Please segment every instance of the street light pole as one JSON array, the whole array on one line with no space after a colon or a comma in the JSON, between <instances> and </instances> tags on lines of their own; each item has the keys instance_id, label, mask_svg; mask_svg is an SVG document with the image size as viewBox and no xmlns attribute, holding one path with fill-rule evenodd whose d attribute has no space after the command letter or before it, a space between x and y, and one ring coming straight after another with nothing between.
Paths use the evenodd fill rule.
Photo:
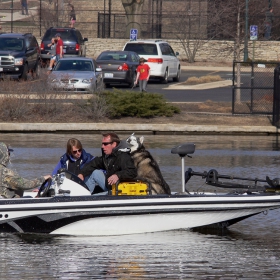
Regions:
<instances>
[{"instance_id":1,"label":"street light pole","mask_svg":"<svg viewBox=\"0 0 280 280\"><path fill-rule=\"evenodd\" d=\"M245 15L245 32L244 49L244 61L245 63L248 59L248 1L250 0L246 0Z\"/></svg>"},{"instance_id":2,"label":"street light pole","mask_svg":"<svg viewBox=\"0 0 280 280\"><path fill-rule=\"evenodd\" d=\"M13 33L13 8L14 8L13 4L13 0L12 0L11 5L11 33Z\"/></svg>"}]
</instances>

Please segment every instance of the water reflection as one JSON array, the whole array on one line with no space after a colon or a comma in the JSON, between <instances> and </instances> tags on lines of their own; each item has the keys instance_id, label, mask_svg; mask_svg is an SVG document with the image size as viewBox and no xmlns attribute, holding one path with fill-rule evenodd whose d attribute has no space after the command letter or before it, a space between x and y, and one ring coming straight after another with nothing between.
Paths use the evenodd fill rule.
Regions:
<instances>
[{"instance_id":1,"label":"water reflection","mask_svg":"<svg viewBox=\"0 0 280 280\"><path fill-rule=\"evenodd\" d=\"M210 232L176 231L123 236L101 237L72 237L37 235L18 235L0 234L0 246L1 254L0 273L1 279L154 279L278 279L280 270L280 210L273 210L266 215L261 214L238 223L224 233ZM237 176L266 178L264 176L278 177L279 150L276 137L224 136L188 136L162 136L145 135L145 145L159 163L164 176L174 192L180 190L181 170L181 160L178 155L171 154L171 147L186 142L192 142L196 144L196 151L192 158L185 158L186 167L190 166L196 171L207 171L213 168L217 169L221 174L231 174ZM14 149L13 167L17 169L19 173L30 178L43 174L50 173L65 150L65 146L68 139L74 135L67 134L1 134L1 141L11 144ZM75 134L74 136L81 140L86 150L95 155L100 155L101 135L83 135ZM195 190L207 188L200 178L194 176L189 183L188 187ZM124 138L129 135L120 135Z\"/></svg>"}]
</instances>

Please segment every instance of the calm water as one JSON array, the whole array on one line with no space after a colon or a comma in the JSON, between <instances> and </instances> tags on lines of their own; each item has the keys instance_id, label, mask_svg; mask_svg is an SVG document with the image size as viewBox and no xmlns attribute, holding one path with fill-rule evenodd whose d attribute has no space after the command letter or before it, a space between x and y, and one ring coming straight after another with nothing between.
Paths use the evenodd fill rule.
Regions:
<instances>
[{"instance_id":1,"label":"calm water","mask_svg":"<svg viewBox=\"0 0 280 280\"><path fill-rule=\"evenodd\" d=\"M20 235L0 234L0 279L128 279L280 279L280 210L274 210L266 214L261 214L234 225L227 232L213 232L175 231L134 235L106 237L55 237L44 235ZM171 148L179 143L190 142L196 143L196 151L192 158L185 158L185 167L191 167L194 171L201 172L214 168L221 174L264 179L267 174L272 178L279 177L279 146L278 139L274 137L222 136L159 136L145 135L145 144L159 164L166 180L170 184L172 191L179 191L181 187L181 158L170 153ZM29 178L50 173L65 149L66 141L73 135L43 134L2 134L0 140L10 144L15 150L12 160L12 168L16 169L22 176ZM95 155L100 155L100 145L101 137L97 135L74 135L81 140L86 150ZM189 190L202 191L210 190L201 178L193 177L188 184ZM124 138L129 135L119 135Z\"/></svg>"}]
</instances>

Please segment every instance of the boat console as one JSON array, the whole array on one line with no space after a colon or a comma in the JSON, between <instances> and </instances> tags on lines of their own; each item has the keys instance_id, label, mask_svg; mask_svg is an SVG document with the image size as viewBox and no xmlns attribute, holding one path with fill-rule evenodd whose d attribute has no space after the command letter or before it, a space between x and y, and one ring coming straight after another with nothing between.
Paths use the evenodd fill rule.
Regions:
<instances>
[{"instance_id":1,"label":"boat console","mask_svg":"<svg viewBox=\"0 0 280 280\"><path fill-rule=\"evenodd\" d=\"M49 179L46 184L43 184L39 190L38 194L38 198L39 197L64 196L66 195L69 196L78 196L91 195L91 194L86 184L78 177L74 174L65 169L61 169L59 170L58 170L57 174L52 177L52 179Z\"/></svg>"}]
</instances>

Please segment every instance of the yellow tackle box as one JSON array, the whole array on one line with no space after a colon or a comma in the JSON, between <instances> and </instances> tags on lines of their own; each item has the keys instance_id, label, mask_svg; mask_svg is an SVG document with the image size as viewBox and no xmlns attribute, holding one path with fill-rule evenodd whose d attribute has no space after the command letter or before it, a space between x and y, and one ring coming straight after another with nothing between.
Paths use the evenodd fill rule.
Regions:
<instances>
[{"instance_id":1,"label":"yellow tackle box","mask_svg":"<svg viewBox=\"0 0 280 280\"><path fill-rule=\"evenodd\" d=\"M151 193L151 189L148 183L147 182L139 181L124 181L126 182L121 182L114 185L112 185L112 195L148 195Z\"/></svg>"}]
</instances>

